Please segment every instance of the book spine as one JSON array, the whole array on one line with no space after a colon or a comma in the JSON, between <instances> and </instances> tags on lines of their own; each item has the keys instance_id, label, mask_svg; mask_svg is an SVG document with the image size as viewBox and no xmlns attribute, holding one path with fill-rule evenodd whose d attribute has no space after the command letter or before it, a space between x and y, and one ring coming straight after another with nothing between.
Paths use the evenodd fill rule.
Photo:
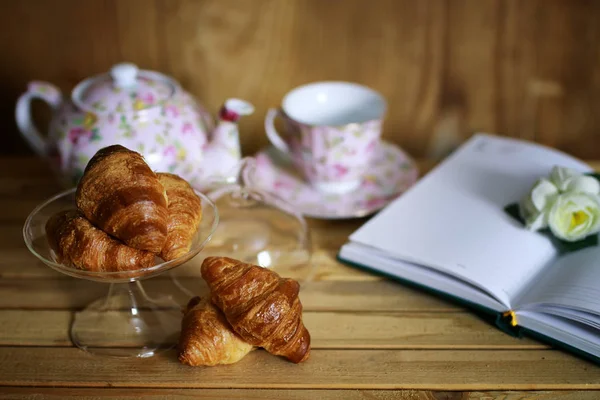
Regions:
<instances>
[{"instance_id":1,"label":"book spine","mask_svg":"<svg viewBox=\"0 0 600 400\"><path fill-rule=\"evenodd\" d=\"M497 317L495 323L498 328L502 331L514 337L522 338L523 334L523 330L519 327L516 314L513 310L509 310L509 311L502 313L497 314Z\"/></svg>"}]
</instances>

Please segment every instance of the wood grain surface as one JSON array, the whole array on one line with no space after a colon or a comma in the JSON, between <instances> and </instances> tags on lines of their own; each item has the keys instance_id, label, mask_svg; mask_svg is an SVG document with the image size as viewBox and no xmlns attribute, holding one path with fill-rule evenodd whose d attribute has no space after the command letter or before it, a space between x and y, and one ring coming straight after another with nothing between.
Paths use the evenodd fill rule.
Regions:
<instances>
[{"instance_id":1,"label":"wood grain surface","mask_svg":"<svg viewBox=\"0 0 600 400\"><path fill-rule=\"evenodd\" d=\"M34 388L6 387L0 389L0 399L23 400L44 399L55 400L70 399L93 400L102 399L125 400L142 398L152 400L162 400L189 399L212 400L234 399L245 400L271 400L275 399L304 400L322 399L327 400L478 400L484 399L489 400L596 400L600 395L599 391L500 391L474 392L402 390L314 390L257 389L250 391L242 389L152 389L130 388L124 389L106 388L102 390L95 389L65 388Z\"/></svg>"},{"instance_id":2,"label":"wood grain surface","mask_svg":"<svg viewBox=\"0 0 600 400\"><path fill-rule=\"evenodd\" d=\"M503 333L484 317L434 296L340 264L334 258L339 247L364 220L327 222L310 221L313 244L315 272L309 281L302 281L301 296L304 307L304 320L312 336L313 350L309 362L296 365L262 351L254 351L236 365L210 368L193 368L178 364L174 349L148 359L121 359L92 356L74 347L69 338L70 323L81 309L106 293L108 285L70 278L48 268L29 253L21 239L21 226L33 206L59 190L41 161L31 158L0 158L0 399L129 399L143 397L151 399L365 399L479 399L595 399L600 397L600 371L598 366L533 340L513 338ZM147 289L171 292L182 303L188 295L177 291L172 278L188 290L198 294L206 293L206 288L197 271L200 260L194 260L172 272L144 282ZM431 163L420 163L423 174L431 167ZM600 168L600 162L592 162L593 167ZM296 270L298 280L305 275Z\"/></svg>"},{"instance_id":3,"label":"wood grain surface","mask_svg":"<svg viewBox=\"0 0 600 400\"><path fill-rule=\"evenodd\" d=\"M422 389L445 390L484 390L492 388L497 390L572 389L600 389L600 375L596 366L559 351L545 350L480 350L474 351L452 350L359 350L350 349L334 350L316 349L311 352L310 363L294 364L261 350L253 352L237 363L223 368L192 368L177 362L175 351L167 351L145 360L97 357L75 348L47 347L0 347L0 385L15 386L122 387L250 388L345 389Z\"/></svg>"},{"instance_id":4,"label":"wood grain surface","mask_svg":"<svg viewBox=\"0 0 600 400\"><path fill-rule=\"evenodd\" d=\"M356 311L348 312L341 310L333 312L323 312L305 311L303 315L305 324L311 335L311 347L317 349L512 349L545 349L549 346L527 339L517 339L503 333L491 324L468 312L429 313L421 312L399 312L377 313L365 311ZM69 336L69 327L75 313L67 310L12 310L0 310L0 346L55 346L68 347L72 346ZM111 327L106 325L105 329L110 333Z\"/></svg>"},{"instance_id":5,"label":"wood grain surface","mask_svg":"<svg viewBox=\"0 0 600 400\"><path fill-rule=\"evenodd\" d=\"M301 297L304 309L308 311L343 311L364 310L384 312L393 311L432 312L458 311L459 307L419 291L404 287L398 291L398 284L387 280L369 281L317 281L305 283L302 288ZM106 284L82 280L74 282L72 278L58 279L0 279L0 308L11 309L80 309L106 292L108 287ZM159 277L144 282L144 286L153 291L163 288L167 291L177 289L170 278ZM207 287L200 278L193 279L179 279L182 286L198 295L207 294Z\"/></svg>"},{"instance_id":6,"label":"wood grain surface","mask_svg":"<svg viewBox=\"0 0 600 400\"><path fill-rule=\"evenodd\" d=\"M438 157L476 130L482 130L537 140L585 158L600 158L600 147L586 145L597 140L600 127L600 48L600 2L587 0L329 0L21 0L0 2L0 46L3 58L0 69L0 122L5 128L1 153L27 152L25 143L17 136L14 120L14 103L30 79L47 80L59 86L67 94L82 78L108 70L112 64L125 60L172 75L214 112L229 95L244 98L256 104L256 114L241 121L243 150L252 154L267 143L262 126L266 110L279 104L284 94L297 85L320 80L347 80L369 85L383 94L390 103L383 137L400 144L413 155ZM40 112L42 126L49 113Z\"/></svg>"}]
</instances>

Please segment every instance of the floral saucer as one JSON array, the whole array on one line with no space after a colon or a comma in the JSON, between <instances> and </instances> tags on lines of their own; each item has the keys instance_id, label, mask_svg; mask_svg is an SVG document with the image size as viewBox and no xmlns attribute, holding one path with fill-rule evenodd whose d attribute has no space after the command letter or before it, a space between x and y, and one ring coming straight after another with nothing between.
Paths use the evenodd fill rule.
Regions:
<instances>
[{"instance_id":1,"label":"floral saucer","mask_svg":"<svg viewBox=\"0 0 600 400\"><path fill-rule=\"evenodd\" d=\"M417 168L413 160L396 145L381 141L377 149L367 175L363 179L361 185L355 190L349 193L339 194L331 194L318 191L303 179L291 163L289 157L272 146L256 154L256 169L254 175L253 184L263 190L274 194L290 203L299 212L308 217L323 219L342 219L363 217L371 214L381 209L414 184L418 176Z\"/></svg>"}]
</instances>

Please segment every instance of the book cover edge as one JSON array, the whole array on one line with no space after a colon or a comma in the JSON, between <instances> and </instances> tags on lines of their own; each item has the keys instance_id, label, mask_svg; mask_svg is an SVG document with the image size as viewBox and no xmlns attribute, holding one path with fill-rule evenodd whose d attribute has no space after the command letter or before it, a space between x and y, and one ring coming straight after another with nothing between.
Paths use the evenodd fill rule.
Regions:
<instances>
[{"instance_id":1,"label":"book cover edge","mask_svg":"<svg viewBox=\"0 0 600 400\"><path fill-rule=\"evenodd\" d=\"M519 338L524 336L528 336L550 345L564 350L600 366L600 357L596 356L568 344L549 337L543 334L524 327L516 326L511 326L509 319L505 317L503 313L493 310L489 308L462 298L430 287L422 284L384 272L368 266L344 259L338 253L335 258L340 262L355 268L367 271L399 282L408 286L436 295L450 301L467 307L473 310L480 315L483 314L496 318L492 322L498 329L511 336Z\"/></svg>"}]
</instances>

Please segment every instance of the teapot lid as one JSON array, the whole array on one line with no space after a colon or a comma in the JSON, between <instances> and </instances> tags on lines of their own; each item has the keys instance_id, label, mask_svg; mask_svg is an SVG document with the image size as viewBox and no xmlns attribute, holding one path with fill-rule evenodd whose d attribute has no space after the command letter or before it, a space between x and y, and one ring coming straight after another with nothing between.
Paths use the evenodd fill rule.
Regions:
<instances>
[{"instance_id":1,"label":"teapot lid","mask_svg":"<svg viewBox=\"0 0 600 400\"><path fill-rule=\"evenodd\" d=\"M78 107L86 111L96 114L102 114L114 112L122 113L142 111L160 105L172 97L178 87L177 83L172 79L162 74L151 71L139 70L136 65L129 63L122 63L113 66L108 74L104 74L86 79L77 85L72 92L73 103Z\"/></svg>"}]
</instances>

